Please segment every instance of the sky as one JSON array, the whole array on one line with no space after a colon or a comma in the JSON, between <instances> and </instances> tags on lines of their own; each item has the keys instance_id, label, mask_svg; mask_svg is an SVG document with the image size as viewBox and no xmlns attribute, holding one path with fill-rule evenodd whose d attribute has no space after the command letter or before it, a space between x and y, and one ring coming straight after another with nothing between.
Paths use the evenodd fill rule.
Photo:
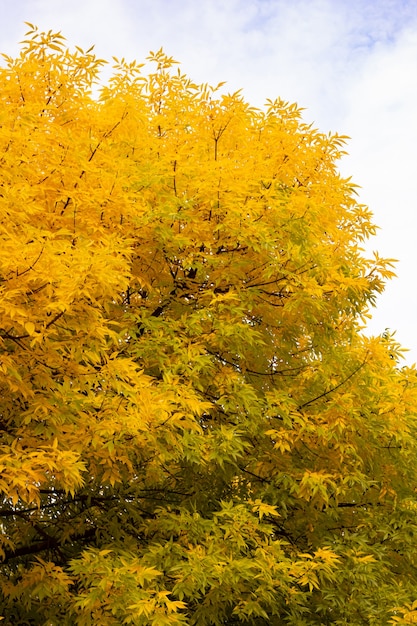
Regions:
<instances>
[{"instance_id":1,"label":"sky","mask_svg":"<svg viewBox=\"0 0 417 626\"><path fill-rule=\"evenodd\" d=\"M16 56L27 28L25 21L36 25L42 30L62 31L70 48L76 45L86 49L95 44L96 56L111 61L113 56L144 61L149 52L160 48L180 62L182 71L196 82L215 84L225 80L227 92L241 91L250 105L262 107L267 99L281 98L303 107L303 120L324 132L336 132L350 137L347 147L348 154L339 164L340 171L358 185L360 202L369 206L380 229L367 246L366 253L377 250L380 256L397 259L396 278L388 283L368 326L372 334L382 333L387 328L396 332L396 338L407 350L405 363L417 363L417 0L0 0L0 51Z\"/></svg>"}]
</instances>

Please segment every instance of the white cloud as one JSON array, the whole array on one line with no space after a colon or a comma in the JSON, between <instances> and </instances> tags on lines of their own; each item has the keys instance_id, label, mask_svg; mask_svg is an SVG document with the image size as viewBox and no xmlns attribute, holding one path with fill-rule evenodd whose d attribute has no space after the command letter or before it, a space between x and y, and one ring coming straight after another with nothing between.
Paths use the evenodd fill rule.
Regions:
<instances>
[{"instance_id":1,"label":"white cloud","mask_svg":"<svg viewBox=\"0 0 417 626\"><path fill-rule=\"evenodd\" d=\"M417 247L415 243L417 228L417 208L415 204L415 186L417 167L417 119L415 111L417 96L417 82L415 78L417 67L417 27L405 28L394 41L376 46L363 65L359 76L352 82L349 95L345 128L352 138L349 145L350 156L343 165L343 169L353 174L354 180L362 186L361 197L374 211L375 220L381 229L371 248L377 248L383 256L396 257L399 261L397 268L398 278L388 284L385 294L381 297L370 328L376 332L382 332L386 326L398 330L398 337L404 345L413 349L409 359L417 360L417 336L415 321L417 317L417 291L414 287L417 262Z\"/></svg>"}]
</instances>

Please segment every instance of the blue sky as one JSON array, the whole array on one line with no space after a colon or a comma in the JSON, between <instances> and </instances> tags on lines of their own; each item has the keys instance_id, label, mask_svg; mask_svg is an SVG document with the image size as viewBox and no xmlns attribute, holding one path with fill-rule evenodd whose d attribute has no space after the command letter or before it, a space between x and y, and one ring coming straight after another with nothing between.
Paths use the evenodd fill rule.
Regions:
<instances>
[{"instance_id":1,"label":"blue sky","mask_svg":"<svg viewBox=\"0 0 417 626\"><path fill-rule=\"evenodd\" d=\"M380 230L369 246L369 251L378 250L382 256L398 258L397 278L388 284L369 325L373 333L383 332L386 327L397 331L397 339L409 350L407 362L417 362L417 149L417 0L14 0L0 0L0 50L15 55L26 28L23 21L30 21L43 29L61 30L70 46L95 47L97 55L108 60L115 56L142 61L150 51L161 47L180 62L183 71L196 81L214 84L226 80L228 92L242 88L244 96L252 105L262 106L266 99L280 97L305 108L304 119L325 132L332 131L349 135L348 155L340 164L341 172L360 186L360 201L370 206Z\"/></svg>"}]
</instances>

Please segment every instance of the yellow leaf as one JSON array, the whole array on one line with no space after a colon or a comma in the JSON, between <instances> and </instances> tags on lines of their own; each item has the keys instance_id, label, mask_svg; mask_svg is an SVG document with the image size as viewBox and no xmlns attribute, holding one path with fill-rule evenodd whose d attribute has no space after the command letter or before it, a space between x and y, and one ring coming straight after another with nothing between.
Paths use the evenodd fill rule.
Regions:
<instances>
[{"instance_id":1,"label":"yellow leaf","mask_svg":"<svg viewBox=\"0 0 417 626\"><path fill-rule=\"evenodd\" d=\"M35 331L35 324L29 321L25 323L25 329L28 333L29 335L33 335Z\"/></svg>"}]
</instances>

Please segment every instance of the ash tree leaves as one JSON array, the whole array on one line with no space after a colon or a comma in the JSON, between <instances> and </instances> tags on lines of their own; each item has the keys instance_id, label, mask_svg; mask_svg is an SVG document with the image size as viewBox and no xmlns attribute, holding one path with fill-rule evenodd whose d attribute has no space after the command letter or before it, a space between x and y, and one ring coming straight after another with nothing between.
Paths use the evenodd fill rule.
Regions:
<instances>
[{"instance_id":1,"label":"ash tree leaves","mask_svg":"<svg viewBox=\"0 0 417 626\"><path fill-rule=\"evenodd\" d=\"M390 334L368 338L362 328L386 280L393 275L391 259L366 258L362 243L376 231L369 210L359 203L354 183L338 175L337 161L344 151L345 137L323 134L302 121L300 109L281 100L269 101L263 110L251 109L240 93L222 95L221 86L195 85L162 50L150 54L145 65L114 58L114 75L95 97L100 61L92 50L69 52L60 33L40 33L32 24L17 59L5 56L0 73L0 493L0 607L5 623L55 624L220 625L234 624L379 625L413 623L416 604L416 370L400 366L401 349Z\"/></svg>"}]
</instances>

